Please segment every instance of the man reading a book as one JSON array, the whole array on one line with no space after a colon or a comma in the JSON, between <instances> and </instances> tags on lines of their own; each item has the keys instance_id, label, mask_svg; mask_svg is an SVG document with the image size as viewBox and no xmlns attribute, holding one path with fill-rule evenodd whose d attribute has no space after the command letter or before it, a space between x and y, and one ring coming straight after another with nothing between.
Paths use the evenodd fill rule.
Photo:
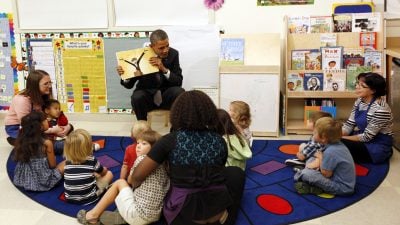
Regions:
<instances>
[{"instance_id":1,"label":"man reading a book","mask_svg":"<svg viewBox=\"0 0 400 225\"><path fill-rule=\"evenodd\" d=\"M158 56L150 58L149 62L150 64L159 68L159 72L144 75L140 70L136 70L133 77L125 80L120 81L121 85L128 89L130 89L136 86L131 97L131 104L136 116L137 120L147 120L147 113L155 109L169 109L174 101L185 90L181 87L183 78L179 60L179 55L178 51L170 47L167 33L164 31L159 29L152 32L150 36L150 46ZM117 71L120 77L124 72L122 67L118 66Z\"/></svg>"}]
</instances>

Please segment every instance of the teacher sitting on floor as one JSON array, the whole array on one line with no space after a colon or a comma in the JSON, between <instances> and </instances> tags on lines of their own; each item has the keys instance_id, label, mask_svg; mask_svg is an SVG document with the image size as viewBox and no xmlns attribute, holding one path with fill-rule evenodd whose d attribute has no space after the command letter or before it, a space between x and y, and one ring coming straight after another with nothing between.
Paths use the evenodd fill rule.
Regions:
<instances>
[{"instance_id":1,"label":"teacher sitting on floor","mask_svg":"<svg viewBox=\"0 0 400 225\"><path fill-rule=\"evenodd\" d=\"M147 120L147 113L154 109L169 109L174 101L184 90L181 86L183 78L179 60L179 55L178 51L170 47L167 33L162 30L154 30L150 36L150 47L153 49L157 56L150 59L150 64L159 68L159 72L151 74L145 75L144 76L140 70L135 71L134 77L126 80L121 80L120 82L125 88L130 89L134 87L137 81L138 82L131 97L131 104L136 116L137 120ZM121 66L117 66L117 71L120 76L125 73Z\"/></svg>"},{"instance_id":2,"label":"teacher sitting on floor","mask_svg":"<svg viewBox=\"0 0 400 225\"><path fill-rule=\"evenodd\" d=\"M371 73L362 73L358 75L356 85L355 93L358 98L355 102L349 118L343 125L343 133L342 142L347 146L351 153L355 162L366 163L381 163L387 160L391 157L392 153L393 138L392 137L392 126L393 126L391 109L383 97L386 93L386 83L384 78L380 74L369 72Z\"/></svg>"}]
</instances>

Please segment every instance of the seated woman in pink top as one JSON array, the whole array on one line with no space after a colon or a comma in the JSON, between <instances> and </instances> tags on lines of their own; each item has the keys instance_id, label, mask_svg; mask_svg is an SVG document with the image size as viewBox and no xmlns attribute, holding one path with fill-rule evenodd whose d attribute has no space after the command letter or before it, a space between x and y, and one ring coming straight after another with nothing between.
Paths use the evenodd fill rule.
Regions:
<instances>
[{"instance_id":1,"label":"seated woman in pink top","mask_svg":"<svg viewBox=\"0 0 400 225\"><path fill-rule=\"evenodd\" d=\"M42 111L42 107L45 100L52 98L51 92L51 88L52 84L50 77L48 73L42 70L33 70L28 76L26 82L26 88L14 96L11 103L10 107L5 117L5 129L8 136L7 140L9 144L14 145L15 140L18 135L20 127L21 118L33 111ZM51 132L59 135L57 136L62 136L62 133L68 133L70 127L63 130L60 128Z\"/></svg>"}]
</instances>

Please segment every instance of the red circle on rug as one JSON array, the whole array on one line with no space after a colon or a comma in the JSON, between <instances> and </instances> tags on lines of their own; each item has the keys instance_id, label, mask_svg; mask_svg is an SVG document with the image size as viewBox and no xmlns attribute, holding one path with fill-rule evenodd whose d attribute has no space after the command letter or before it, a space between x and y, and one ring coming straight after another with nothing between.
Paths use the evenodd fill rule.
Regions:
<instances>
[{"instance_id":1,"label":"red circle on rug","mask_svg":"<svg viewBox=\"0 0 400 225\"><path fill-rule=\"evenodd\" d=\"M286 145L281 145L279 148L280 151L287 154L291 154L295 155L298 152L299 146L298 144L284 144Z\"/></svg>"},{"instance_id":2,"label":"red circle on rug","mask_svg":"<svg viewBox=\"0 0 400 225\"><path fill-rule=\"evenodd\" d=\"M276 195L266 194L264 194L257 197L257 202L260 207L269 212L280 215L286 215L291 213L293 209L291 205L287 200Z\"/></svg>"}]
</instances>

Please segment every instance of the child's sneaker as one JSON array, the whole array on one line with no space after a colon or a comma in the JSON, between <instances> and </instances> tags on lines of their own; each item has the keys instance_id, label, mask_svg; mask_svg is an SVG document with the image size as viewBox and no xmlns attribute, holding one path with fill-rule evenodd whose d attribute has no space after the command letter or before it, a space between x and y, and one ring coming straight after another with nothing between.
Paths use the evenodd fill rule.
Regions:
<instances>
[{"instance_id":1,"label":"child's sneaker","mask_svg":"<svg viewBox=\"0 0 400 225\"><path fill-rule=\"evenodd\" d=\"M295 183L295 188L297 192L297 193L302 194L313 194L318 195L323 193L324 192L321 188L314 186L311 185L307 183L298 181L300 182L298 182Z\"/></svg>"},{"instance_id":2,"label":"child's sneaker","mask_svg":"<svg viewBox=\"0 0 400 225\"><path fill-rule=\"evenodd\" d=\"M101 147L100 146L98 143L93 143L93 150L96 151L100 150Z\"/></svg>"},{"instance_id":3,"label":"child's sneaker","mask_svg":"<svg viewBox=\"0 0 400 225\"><path fill-rule=\"evenodd\" d=\"M289 159L285 160L285 164L289 166L304 166L305 168L305 162L300 160L296 158L294 159Z\"/></svg>"},{"instance_id":4,"label":"child's sneaker","mask_svg":"<svg viewBox=\"0 0 400 225\"><path fill-rule=\"evenodd\" d=\"M297 173L302 171L304 168L301 168L297 166L295 166L294 168L293 166L293 171Z\"/></svg>"}]
</instances>

